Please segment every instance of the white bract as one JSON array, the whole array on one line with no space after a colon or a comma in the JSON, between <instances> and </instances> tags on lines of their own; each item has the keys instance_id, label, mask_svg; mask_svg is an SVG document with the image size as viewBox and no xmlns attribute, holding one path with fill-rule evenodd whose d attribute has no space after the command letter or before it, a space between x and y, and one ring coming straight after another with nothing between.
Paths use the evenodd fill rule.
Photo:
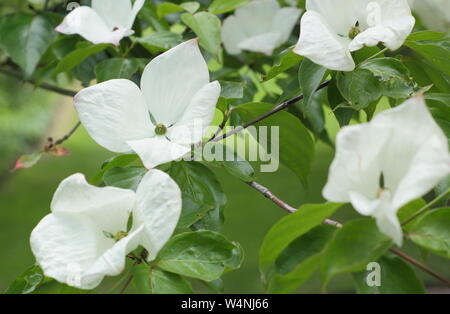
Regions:
<instances>
[{"instance_id":1,"label":"white bract","mask_svg":"<svg viewBox=\"0 0 450 314\"><path fill-rule=\"evenodd\" d=\"M450 29L450 0L409 0L411 6L422 22L427 28L443 32L448 32Z\"/></svg>"},{"instance_id":2,"label":"white bract","mask_svg":"<svg viewBox=\"0 0 450 314\"><path fill-rule=\"evenodd\" d=\"M141 89L131 81L122 79L111 80L82 90L75 96L74 103L83 124L90 134L99 144L112 151L121 153L133 150L138 154L147 168L151 168L180 158L191 150L191 145L201 142L205 130L211 124L221 89L220 84L216 81L209 84L209 74L207 65L199 49L197 40L193 39L179 45L153 59L146 67L141 79Z\"/></svg>"},{"instance_id":3,"label":"white bract","mask_svg":"<svg viewBox=\"0 0 450 314\"><path fill-rule=\"evenodd\" d=\"M343 1L329 0L307 0L306 5L307 11L301 19L301 31L299 41L294 49L295 53L306 57L316 63L332 70L345 71L352 71L356 67L351 52L356 51L366 46L375 46L380 43L391 50L395 50L401 47L407 37L411 32L415 24L415 20L411 13L407 0L347 0Z\"/></svg>"},{"instance_id":4,"label":"white bract","mask_svg":"<svg viewBox=\"0 0 450 314\"><path fill-rule=\"evenodd\" d=\"M51 205L52 213L43 218L32 232L30 241L32 250L45 275L72 286L83 289L93 289L101 282L104 276L116 276L124 270L126 255L141 245L149 252L148 260L153 260L174 231L181 212L181 193L176 183L165 173L156 169L148 172L143 178L136 192L112 187L96 187L88 184L82 174L75 174L62 181L54 195ZM127 233L127 224L131 213L133 213L133 227Z\"/></svg>"},{"instance_id":5,"label":"white bract","mask_svg":"<svg viewBox=\"0 0 450 314\"><path fill-rule=\"evenodd\" d=\"M138 13L144 5L145 0L136 0L132 7L131 0L92 0L92 7L85 6L81 6L74 9L68 14L60 25L55 29L59 32L65 34L78 34L87 40L95 44L106 43L110 43L115 45L119 45L120 40L125 37L132 35L134 33L132 27Z\"/></svg>"},{"instance_id":6,"label":"white bract","mask_svg":"<svg viewBox=\"0 0 450 314\"><path fill-rule=\"evenodd\" d=\"M294 8L281 8L276 0L255 0L236 10L234 15L227 17L223 23L222 32L222 37L225 48L228 53L233 55L239 54L244 50L263 53L267 55L271 55L273 50L288 40L293 28L301 14L301 10Z\"/></svg>"},{"instance_id":7,"label":"white bract","mask_svg":"<svg viewBox=\"0 0 450 314\"><path fill-rule=\"evenodd\" d=\"M330 168L328 181L323 191L323 196L328 200L334 202L350 202L360 214L374 217L380 230L393 239L399 247L402 243L402 230L397 217L397 210L407 203L420 197L427 193L443 179L450 174L450 157L447 138L431 116L422 96L410 99L396 108L385 111L379 114L369 123L345 127L338 133L336 141L336 155Z\"/></svg>"}]
</instances>

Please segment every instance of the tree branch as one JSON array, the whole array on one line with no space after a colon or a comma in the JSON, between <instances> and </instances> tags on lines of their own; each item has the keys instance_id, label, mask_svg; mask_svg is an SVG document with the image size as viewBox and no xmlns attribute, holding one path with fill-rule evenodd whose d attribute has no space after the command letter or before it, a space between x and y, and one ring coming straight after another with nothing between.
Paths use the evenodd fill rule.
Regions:
<instances>
[{"instance_id":1,"label":"tree branch","mask_svg":"<svg viewBox=\"0 0 450 314\"><path fill-rule=\"evenodd\" d=\"M74 127L66 134L61 138L53 142L53 139L51 138L49 139L50 143L50 145L48 146L48 150L49 149L53 148L63 143L71 137L81 125L81 123L79 120Z\"/></svg>"},{"instance_id":2,"label":"tree branch","mask_svg":"<svg viewBox=\"0 0 450 314\"><path fill-rule=\"evenodd\" d=\"M73 97L78 93L75 91L62 88L52 85L45 83L37 85L38 89L39 88L57 93L64 96ZM24 81L31 84L36 85L36 80L31 78L29 79L25 79L18 73L17 72L2 68L1 70L0 68L0 73L13 77L19 80Z\"/></svg>"},{"instance_id":3,"label":"tree branch","mask_svg":"<svg viewBox=\"0 0 450 314\"><path fill-rule=\"evenodd\" d=\"M218 142L228 137L238 133L247 128L285 109L291 105L303 99L305 95L301 94L280 104L275 107L270 111L258 117L253 120L242 125L227 133L220 136L217 136L209 142ZM318 87L316 91L318 91L324 88L330 84L330 81L325 81Z\"/></svg>"},{"instance_id":4,"label":"tree branch","mask_svg":"<svg viewBox=\"0 0 450 314\"><path fill-rule=\"evenodd\" d=\"M246 183L259 192L274 203L279 207L289 213L292 213L296 211L296 209L288 204L272 193L269 189L258 183L253 181L254 182L248 182ZM450 281L441 276L423 264L406 254L401 251L391 247L390 251L413 265L421 269L450 287ZM342 224L336 221L330 219L326 219L323 223L339 228L343 226Z\"/></svg>"}]
</instances>

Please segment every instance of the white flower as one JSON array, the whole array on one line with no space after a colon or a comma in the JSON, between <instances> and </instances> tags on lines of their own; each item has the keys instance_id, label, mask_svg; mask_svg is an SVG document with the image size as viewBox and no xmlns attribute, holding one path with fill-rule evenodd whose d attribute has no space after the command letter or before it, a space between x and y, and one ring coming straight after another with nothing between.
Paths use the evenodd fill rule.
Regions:
<instances>
[{"instance_id":1,"label":"white flower","mask_svg":"<svg viewBox=\"0 0 450 314\"><path fill-rule=\"evenodd\" d=\"M149 251L149 260L153 260L170 237L177 224L181 210L181 193L176 183L165 173L155 169L148 172L143 178L136 192L112 187L95 187L88 184L82 174L75 174L62 181L54 195L51 205L52 213L43 218L32 232L30 241L32 250L45 275L72 286L83 289L93 289L101 282L104 276L114 276L120 274L125 266L125 255L141 245ZM133 228L127 233L127 224L131 211L133 215Z\"/></svg>"},{"instance_id":2,"label":"white flower","mask_svg":"<svg viewBox=\"0 0 450 314\"><path fill-rule=\"evenodd\" d=\"M228 53L233 55L239 54L244 50L256 52L261 52L267 55L271 55L273 50L288 40L293 28L301 14L301 10L294 8L281 8L276 0L255 0L236 10L234 15L227 17L223 23L222 32L222 37L225 48Z\"/></svg>"},{"instance_id":3,"label":"white flower","mask_svg":"<svg viewBox=\"0 0 450 314\"><path fill-rule=\"evenodd\" d=\"M70 12L56 29L59 32L65 34L78 34L87 40L95 44L104 43L110 43L115 45L119 45L120 39L131 35L135 32L131 29L138 13L144 4L145 0L136 0L132 7L131 0L92 0L92 7L82 6L76 8Z\"/></svg>"},{"instance_id":4,"label":"white flower","mask_svg":"<svg viewBox=\"0 0 450 314\"><path fill-rule=\"evenodd\" d=\"M448 32L450 29L450 0L409 0L411 6L422 22L427 28L443 32Z\"/></svg>"},{"instance_id":5,"label":"white flower","mask_svg":"<svg viewBox=\"0 0 450 314\"><path fill-rule=\"evenodd\" d=\"M147 168L152 168L158 165L178 159L190 151L190 145L201 142L205 129L211 124L221 89L220 84L216 81L209 84L209 74L207 65L198 47L198 41L194 39L181 44L162 54L152 60L145 69L141 81L141 89L131 81L122 79L112 80L84 89L75 96L74 103L83 124L90 134L99 144L112 151L121 153L133 150L138 154Z\"/></svg>"},{"instance_id":6,"label":"white flower","mask_svg":"<svg viewBox=\"0 0 450 314\"><path fill-rule=\"evenodd\" d=\"M330 168L328 181L323 191L323 195L327 200L335 202L350 202L357 211L362 215L375 217L378 226L381 231L392 238L399 247L402 243L402 230L396 214L398 209L428 192L450 173L450 157L447 138L431 116L422 96L410 99L396 108L385 111L379 114L369 123L345 127L338 133L336 143L336 156Z\"/></svg>"},{"instance_id":7,"label":"white flower","mask_svg":"<svg viewBox=\"0 0 450 314\"><path fill-rule=\"evenodd\" d=\"M366 46L375 46L381 43L392 51L401 47L407 37L411 32L415 24L415 20L411 13L407 0L347 0L343 1L329 0L306 0L307 11L303 16L301 22L301 32L299 41L294 49L295 53L306 57L314 62L332 70L345 71L352 71L356 66L350 53Z\"/></svg>"}]
</instances>

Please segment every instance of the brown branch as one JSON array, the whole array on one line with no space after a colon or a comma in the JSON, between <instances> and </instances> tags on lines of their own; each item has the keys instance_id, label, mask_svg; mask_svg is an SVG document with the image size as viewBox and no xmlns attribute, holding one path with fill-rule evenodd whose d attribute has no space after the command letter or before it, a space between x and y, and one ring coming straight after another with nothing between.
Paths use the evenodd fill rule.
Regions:
<instances>
[{"instance_id":1,"label":"brown branch","mask_svg":"<svg viewBox=\"0 0 450 314\"><path fill-rule=\"evenodd\" d=\"M53 138L49 138L49 141L50 143L47 148L50 149L55 147L63 143L71 137L81 125L81 123L79 120L74 127L66 134L61 138L53 142Z\"/></svg>"},{"instance_id":2,"label":"brown branch","mask_svg":"<svg viewBox=\"0 0 450 314\"><path fill-rule=\"evenodd\" d=\"M275 195L267 188L260 184L256 182L248 182L246 183L259 192L264 196L269 199L279 207L289 213L292 213L296 211L296 209L285 202ZM423 264L399 250L391 247L390 251L415 266L421 269L450 287L450 281L441 276L433 271ZM342 224L336 221L330 219L326 219L323 223L339 228L343 226Z\"/></svg>"},{"instance_id":3,"label":"brown branch","mask_svg":"<svg viewBox=\"0 0 450 314\"><path fill-rule=\"evenodd\" d=\"M218 142L228 137L238 133L247 128L285 109L291 105L303 99L305 95L300 94L278 105L268 112L256 118L255 119L244 124L227 133L220 136L217 136L209 141L214 142ZM316 91L318 91L324 88L330 84L330 81L325 81L318 87Z\"/></svg>"},{"instance_id":4,"label":"brown branch","mask_svg":"<svg viewBox=\"0 0 450 314\"><path fill-rule=\"evenodd\" d=\"M65 96L73 97L78 93L75 91L69 90L45 83L41 84L38 84L37 87L46 90L54 92ZM30 84L35 85L36 85L36 80L31 78L29 79L25 79L18 73L17 72L6 69L0 69L0 73L13 77L19 80L24 81Z\"/></svg>"}]
</instances>

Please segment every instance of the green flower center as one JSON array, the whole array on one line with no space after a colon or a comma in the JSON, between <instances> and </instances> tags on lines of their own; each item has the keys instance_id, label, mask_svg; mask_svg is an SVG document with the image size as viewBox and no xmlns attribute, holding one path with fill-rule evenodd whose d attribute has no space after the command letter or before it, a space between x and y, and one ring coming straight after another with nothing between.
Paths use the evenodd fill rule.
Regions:
<instances>
[{"instance_id":1,"label":"green flower center","mask_svg":"<svg viewBox=\"0 0 450 314\"><path fill-rule=\"evenodd\" d=\"M103 234L108 238L115 240L117 242L126 237L127 235L128 237L128 233L124 231L120 231L115 234L117 235L113 235L112 233L105 231L103 231Z\"/></svg>"},{"instance_id":2,"label":"green flower center","mask_svg":"<svg viewBox=\"0 0 450 314\"><path fill-rule=\"evenodd\" d=\"M167 127L163 124L157 124L155 127L155 134L160 135L165 135L167 131Z\"/></svg>"},{"instance_id":3,"label":"green flower center","mask_svg":"<svg viewBox=\"0 0 450 314\"><path fill-rule=\"evenodd\" d=\"M361 29L360 31L359 27L355 26L351 28L348 34L348 37L353 40L357 35L361 33Z\"/></svg>"}]
</instances>

